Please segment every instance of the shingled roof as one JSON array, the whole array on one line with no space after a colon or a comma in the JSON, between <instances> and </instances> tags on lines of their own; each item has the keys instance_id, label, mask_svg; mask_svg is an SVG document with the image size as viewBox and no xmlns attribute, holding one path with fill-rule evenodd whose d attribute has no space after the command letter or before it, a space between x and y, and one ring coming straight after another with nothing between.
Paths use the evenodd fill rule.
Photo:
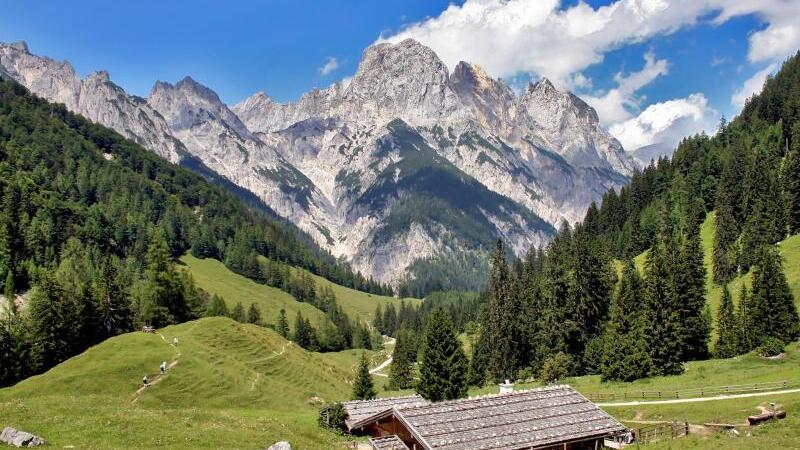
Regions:
<instances>
[{"instance_id":1,"label":"shingled roof","mask_svg":"<svg viewBox=\"0 0 800 450\"><path fill-rule=\"evenodd\" d=\"M370 438L369 441L372 446L374 450L409 450L405 443L401 440L395 435L390 436L377 438Z\"/></svg>"},{"instance_id":2,"label":"shingled roof","mask_svg":"<svg viewBox=\"0 0 800 450\"><path fill-rule=\"evenodd\" d=\"M414 438L428 450L512 450L534 448L561 443L602 437L626 430L624 426L568 385L555 386L442 402L430 403L418 396L345 403L345 407L350 415L347 424L351 430L392 415L403 425Z\"/></svg>"},{"instance_id":3,"label":"shingled roof","mask_svg":"<svg viewBox=\"0 0 800 450\"><path fill-rule=\"evenodd\" d=\"M366 422L374 416L390 411L394 408L400 409L415 406L421 406L431 404L426 400L417 394L413 396L397 397L370 400L360 401L357 400L343 403L344 408L348 414L345 423L349 430L360 427Z\"/></svg>"},{"instance_id":4,"label":"shingled roof","mask_svg":"<svg viewBox=\"0 0 800 450\"><path fill-rule=\"evenodd\" d=\"M550 444L585 439L624 431L625 427L569 386L555 386L510 393L443 402L409 408L395 409L394 414L402 422L407 425L410 432L431 450L509 450L542 446Z\"/></svg>"}]
</instances>

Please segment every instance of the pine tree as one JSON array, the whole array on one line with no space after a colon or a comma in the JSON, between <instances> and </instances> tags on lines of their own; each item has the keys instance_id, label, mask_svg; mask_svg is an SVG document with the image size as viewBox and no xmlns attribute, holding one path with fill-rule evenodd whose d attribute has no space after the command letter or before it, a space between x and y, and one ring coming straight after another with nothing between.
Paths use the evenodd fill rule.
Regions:
<instances>
[{"instance_id":1,"label":"pine tree","mask_svg":"<svg viewBox=\"0 0 800 450\"><path fill-rule=\"evenodd\" d=\"M353 385L352 400L369 400L375 398L376 394L371 376L369 372L369 364L366 353L362 353L356 373L356 377Z\"/></svg>"},{"instance_id":2,"label":"pine tree","mask_svg":"<svg viewBox=\"0 0 800 450\"><path fill-rule=\"evenodd\" d=\"M679 310L680 326L681 357L683 361L704 359L708 357L708 341L711 329L711 323L706 311L705 286L706 271L703 262L703 256L698 229L690 229L681 248L677 267L673 268L673 277Z\"/></svg>"},{"instance_id":3,"label":"pine tree","mask_svg":"<svg viewBox=\"0 0 800 450\"><path fill-rule=\"evenodd\" d=\"M717 358L729 358L739 354L739 344L740 340L739 331L739 319L735 311L732 299L729 291L727 287L723 287L722 297L717 316L717 325L718 335L714 347Z\"/></svg>"},{"instance_id":4,"label":"pine tree","mask_svg":"<svg viewBox=\"0 0 800 450\"><path fill-rule=\"evenodd\" d=\"M611 308L611 315L604 338L604 344L601 368L602 381L630 381L645 377L651 372L651 361L647 351L647 345L644 335L644 327L641 309L643 302L641 297L642 283L633 261L628 261L623 269L622 276L617 291L613 297Z\"/></svg>"},{"instance_id":5,"label":"pine tree","mask_svg":"<svg viewBox=\"0 0 800 450\"><path fill-rule=\"evenodd\" d=\"M414 379L414 365L417 360L417 347L415 335L410 329L402 329L398 333L389 375L389 389L394 390L398 390L407 389L413 387Z\"/></svg>"},{"instance_id":6,"label":"pine tree","mask_svg":"<svg viewBox=\"0 0 800 450\"><path fill-rule=\"evenodd\" d=\"M684 370L681 362L680 317L676 303L676 297L670 279L669 261L666 247L662 242L651 250L648 256L646 266L645 293L645 321L648 352L652 362L652 375L664 375L679 374Z\"/></svg>"},{"instance_id":7,"label":"pine tree","mask_svg":"<svg viewBox=\"0 0 800 450\"><path fill-rule=\"evenodd\" d=\"M395 336L397 331L397 313L396 309L392 303L387 305L385 310L382 323L384 328L384 334L391 336Z\"/></svg>"},{"instance_id":8,"label":"pine tree","mask_svg":"<svg viewBox=\"0 0 800 450\"><path fill-rule=\"evenodd\" d=\"M385 334L385 330L383 324L383 314L380 302L377 304L373 320L373 327L377 330L379 334Z\"/></svg>"},{"instance_id":9,"label":"pine tree","mask_svg":"<svg viewBox=\"0 0 800 450\"><path fill-rule=\"evenodd\" d=\"M113 336L131 330L133 326L133 313L129 294L111 258L106 258L100 269L100 276L96 279L93 288L95 301L98 303L100 318L104 327L105 337Z\"/></svg>"},{"instance_id":10,"label":"pine tree","mask_svg":"<svg viewBox=\"0 0 800 450\"><path fill-rule=\"evenodd\" d=\"M748 292L746 285L742 282L739 296L737 313L738 323L738 354L750 352L758 346L759 342L756 328L753 323L752 311L750 307L751 303L751 297Z\"/></svg>"},{"instance_id":11,"label":"pine tree","mask_svg":"<svg viewBox=\"0 0 800 450\"><path fill-rule=\"evenodd\" d=\"M752 298L750 308L751 322L757 331L757 336L762 340L768 337L776 338L788 343L793 341L800 336L800 321L791 291L782 268L781 257L776 248L772 246L764 246L758 253L753 278Z\"/></svg>"},{"instance_id":12,"label":"pine tree","mask_svg":"<svg viewBox=\"0 0 800 450\"><path fill-rule=\"evenodd\" d=\"M800 232L800 121L795 123L792 129L791 147L783 162L782 173L782 186L786 203L787 222L789 234L795 234Z\"/></svg>"},{"instance_id":13,"label":"pine tree","mask_svg":"<svg viewBox=\"0 0 800 450\"><path fill-rule=\"evenodd\" d=\"M247 318L247 322L251 324L260 324L262 319L261 317L261 313L259 309L255 303L251 303L248 309Z\"/></svg>"},{"instance_id":14,"label":"pine tree","mask_svg":"<svg viewBox=\"0 0 800 450\"><path fill-rule=\"evenodd\" d=\"M417 392L426 399L433 402L465 397L467 393L467 360L460 343L453 329L451 319L442 307L435 310L428 319L422 341L422 358L420 366L420 379L416 387Z\"/></svg>"},{"instance_id":15,"label":"pine tree","mask_svg":"<svg viewBox=\"0 0 800 450\"><path fill-rule=\"evenodd\" d=\"M296 344L303 348L308 349L310 348L313 340L311 336L312 330L306 327L307 323L303 317L301 312L298 312L296 316L295 325L295 329L293 339Z\"/></svg>"},{"instance_id":16,"label":"pine tree","mask_svg":"<svg viewBox=\"0 0 800 450\"><path fill-rule=\"evenodd\" d=\"M491 258L491 271L488 288L488 303L486 309L486 319L483 330L492 345L489 349L488 361L489 365L489 370L496 382L500 382L505 379L515 379L524 353L523 338L519 322L521 318L522 309L515 281L512 281L505 258L505 251L502 241L498 240L495 250Z\"/></svg>"},{"instance_id":17,"label":"pine tree","mask_svg":"<svg viewBox=\"0 0 800 450\"><path fill-rule=\"evenodd\" d=\"M288 339L289 335L289 328L285 309L282 308L279 313L279 316L276 325L276 329L279 334L283 337Z\"/></svg>"},{"instance_id":18,"label":"pine tree","mask_svg":"<svg viewBox=\"0 0 800 450\"><path fill-rule=\"evenodd\" d=\"M9 320L13 320L17 315L17 309L15 289L14 279L13 272L9 269L4 285L4 293L5 299L7 303L6 310L9 316Z\"/></svg>"},{"instance_id":19,"label":"pine tree","mask_svg":"<svg viewBox=\"0 0 800 450\"><path fill-rule=\"evenodd\" d=\"M746 159L740 143L738 143L731 148L730 159L724 168L717 188L715 206L716 214L712 256L713 278L714 282L720 284L728 281L736 274L736 262L734 253L732 249L741 231L742 212L744 200L742 193L742 183Z\"/></svg>"},{"instance_id":20,"label":"pine tree","mask_svg":"<svg viewBox=\"0 0 800 450\"><path fill-rule=\"evenodd\" d=\"M224 300L218 295L214 294L210 300L205 312L205 317L227 317L229 313L227 306Z\"/></svg>"},{"instance_id":21,"label":"pine tree","mask_svg":"<svg viewBox=\"0 0 800 450\"><path fill-rule=\"evenodd\" d=\"M246 321L245 311L241 302L237 302L232 311L231 312L231 318L236 321L242 323Z\"/></svg>"},{"instance_id":22,"label":"pine tree","mask_svg":"<svg viewBox=\"0 0 800 450\"><path fill-rule=\"evenodd\" d=\"M66 296L62 287L51 273L43 274L30 299L29 313L31 324L31 332L34 344L34 356L35 366L41 368L47 368L59 363L76 353L81 346L79 332L76 326L79 322L79 314L76 303Z\"/></svg>"}]
</instances>

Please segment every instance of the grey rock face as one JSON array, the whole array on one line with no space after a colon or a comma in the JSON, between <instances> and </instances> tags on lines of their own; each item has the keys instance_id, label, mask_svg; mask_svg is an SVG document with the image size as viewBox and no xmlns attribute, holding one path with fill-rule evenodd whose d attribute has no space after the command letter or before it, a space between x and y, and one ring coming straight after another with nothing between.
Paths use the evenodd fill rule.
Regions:
<instances>
[{"instance_id":1,"label":"grey rock face","mask_svg":"<svg viewBox=\"0 0 800 450\"><path fill-rule=\"evenodd\" d=\"M285 441L281 441L274 444L270 446L267 450L292 450L292 448L289 442Z\"/></svg>"},{"instance_id":2,"label":"grey rock face","mask_svg":"<svg viewBox=\"0 0 800 450\"><path fill-rule=\"evenodd\" d=\"M279 214L294 222L334 255L349 260L358 271L390 284L405 278L407 266L420 257L485 248L474 236L503 237L518 255L547 242L560 221L580 221L588 206L608 189L625 184L635 166L618 142L600 127L596 112L573 94L559 91L546 79L530 85L522 95L516 95L504 81L494 79L479 67L462 61L451 72L432 50L410 39L396 44L379 44L367 48L353 78L305 94L295 103L278 103L260 92L229 109L212 90L188 77L174 85L158 81L147 100L131 96L110 81L108 74L100 71L80 81L69 64L31 55L24 44L0 45L0 74L6 74L49 100L62 102L70 109L111 128L175 162L189 154L229 180L255 194ZM421 212L420 204L435 204L453 217L441 217L436 209ZM466 222L471 232L459 231ZM462 223L448 221L458 216Z\"/></svg>"},{"instance_id":3,"label":"grey rock face","mask_svg":"<svg viewBox=\"0 0 800 450\"><path fill-rule=\"evenodd\" d=\"M22 431L20 431L10 427L5 427L0 435L0 442L17 447L32 447L44 445L45 441L41 438L29 433Z\"/></svg>"}]
</instances>

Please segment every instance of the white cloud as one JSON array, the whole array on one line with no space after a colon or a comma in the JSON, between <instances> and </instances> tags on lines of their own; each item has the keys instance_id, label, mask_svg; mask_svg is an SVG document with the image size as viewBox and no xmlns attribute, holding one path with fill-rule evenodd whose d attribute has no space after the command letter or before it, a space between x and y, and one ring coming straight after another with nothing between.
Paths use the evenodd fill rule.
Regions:
<instances>
[{"instance_id":1,"label":"white cloud","mask_svg":"<svg viewBox=\"0 0 800 450\"><path fill-rule=\"evenodd\" d=\"M613 125L609 128L609 132L621 142L626 150L631 151L647 148L647 160L653 155L671 154L682 138L704 131L708 134L712 134L715 130L719 119L719 113L708 106L708 100L703 94L697 93L684 98L671 100L650 105L636 117Z\"/></svg>"},{"instance_id":2,"label":"white cloud","mask_svg":"<svg viewBox=\"0 0 800 450\"><path fill-rule=\"evenodd\" d=\"M340 65L338 59L334 57L328 57L325 63L319 70L320 74L324 76L328 75L334 71L339 68Z\"/></svg>"},{"instance_id":3,"label":"white cloud","mask_svg":"<svg viewBox=\"0 0 800 450\"><path fill-rule=\"evenodd\" d=\"M558 84L569 85L570 77L591 65L602 61L606 52L630 44L644 41L655 36L669 34L681 28L709 18L713 23L720 24L736 16L755 14L768 26L750 37L750 60L755 62L773 58L781 58L800 46L800 24L795 24L800 11L800 2L791 0L619 0L596 9L581 1L563 10L559 0L467 0L461 5L451 5L438 16L411 25L396 34L380 39L396 42L406 38L414 38L431 47L452 68L460 60L478 63L494 76L506 77L522 72L546 76Z\"/></svg>"},{"instance_id":4,"label":"white cloud","mask_svg":"<svg viewBox=\"0 0 800 450\"><path fill-rule=\"evenodd\" d=\"M733 94L731 101L731 103L739 108L743 107L747 99L748 99L755 94L760 92L768 76L775 73L778 68L778 63L773 63L764 69L755 73L752 77L745 81L742 87Z\"/></svg>"},{"instance_id":5,"label":"white cloud","mask_svg":"<svg viewBox=\"0 0 800 450\"><path fill-rule=\"evenodd\" d=\"M634 114L630 111L638 112L641 101L636 92L660 76L667 74L668 70L668 60L657 60L651 51L645 55L645 66L639 71L625 75L621 73L616 74L615 79L617 87L600 96L584 95L583 99L596 110L603 126L629 119Z\"/></svg>"}]
</instances>

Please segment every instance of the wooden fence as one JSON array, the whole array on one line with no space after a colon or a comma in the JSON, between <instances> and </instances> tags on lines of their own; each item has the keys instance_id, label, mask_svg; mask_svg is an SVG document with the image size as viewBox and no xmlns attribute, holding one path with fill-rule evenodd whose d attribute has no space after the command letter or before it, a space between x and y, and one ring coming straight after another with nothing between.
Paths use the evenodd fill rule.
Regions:
<instances>
[{"instance_id":1,"label":"wooden fence","mask_svg":"<svg viewBox=\"0 0 800 450\"><path fill-rule=\"evenodd\" d=\"M592 401L607 401L626 400L649 399L671 399L692 398L723 395L730 394L751 393L784 389L790 387L789 381L785 381L757 383L745 385L736 385L694 388L690 389L674 390L632 391L627 391L619 393L610 392L606 393L585 393L585 397Z\"/></svg>"},{"instance_id":2,"label":"wooden fence","mask_svg":"<svg viewBox=\"0 0 800 450\"><path fill-rule=\"evenodd\" d=\"M636 442L640 444L648 444L658 442L667 439L673 439L689 435L689 425L687 421L680 422L676 421L664 423L638 428L636 431Z\"/></svg>"}]
</instances>

